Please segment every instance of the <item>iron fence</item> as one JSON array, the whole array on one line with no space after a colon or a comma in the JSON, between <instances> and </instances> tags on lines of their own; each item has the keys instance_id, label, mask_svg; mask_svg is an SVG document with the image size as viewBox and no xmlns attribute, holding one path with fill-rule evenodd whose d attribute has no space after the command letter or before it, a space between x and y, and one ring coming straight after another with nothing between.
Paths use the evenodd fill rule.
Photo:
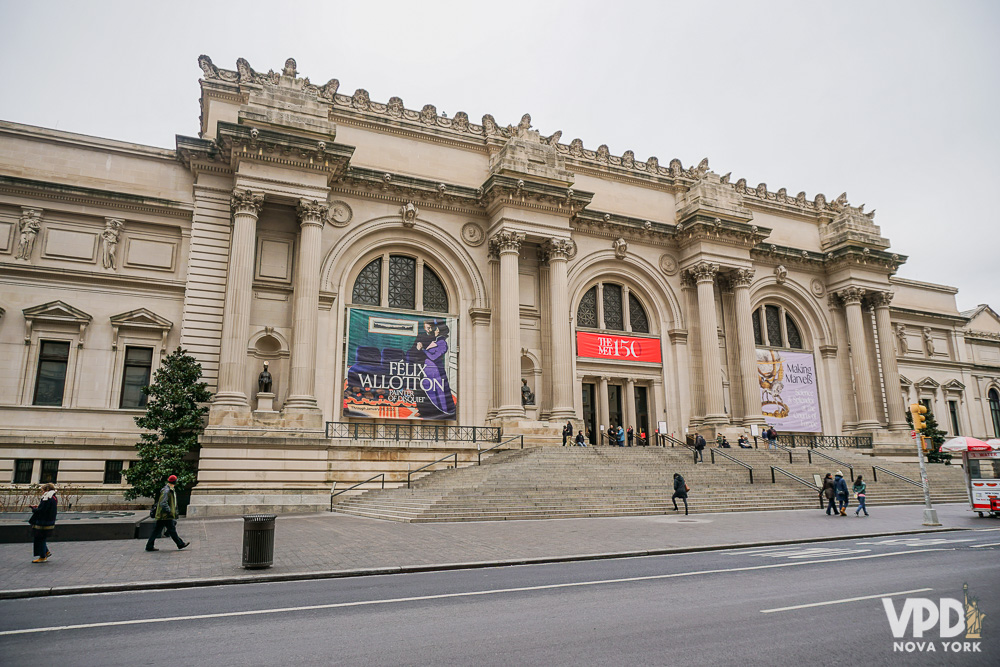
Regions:
<instances>
[{"instance_id":1,"label":"iron fence","mask_svg":"<svg viewBox=\"0 0 1000 667\"><path fill-rule=\"evenodd\" d=\"M359 440L388 440L401 441L414 440L444 442L500 442L501 431L499 427L465 426L432 425L426 424L382 424L351 422L326 422L326 438L333 438Z\"/></svg>"},{"instance_id":2,"label":"iron fence","mask_svg":"<svg viewBox=\"0 0 1000 667\"><path fill-rule=\"evenodd\" d=\"M872 448L872 436L838 436L816 435L801 435L789 434L787 435L779 435L778 442L788 447L794 448L798 447L815 448L819 447L836 448L851 448L868 449Z\"/></svg>"}]
</instances>

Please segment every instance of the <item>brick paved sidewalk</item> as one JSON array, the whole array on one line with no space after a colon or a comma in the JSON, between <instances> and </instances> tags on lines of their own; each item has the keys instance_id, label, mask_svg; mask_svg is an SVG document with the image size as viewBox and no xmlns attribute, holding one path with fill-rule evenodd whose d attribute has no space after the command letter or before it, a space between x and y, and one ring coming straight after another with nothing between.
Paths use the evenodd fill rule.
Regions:
<instances>
[{"instance_id":1,"label":"brick paved sidewalk","mask_svg":"<svg viewBox=\"0 0 1000 667\"><path fill-rule=\"evenodd\" d=\"M922 530L922 505L875 507L870 518L831 518L819 510L609 518L414 524L391 522L330 513L279 516L276 525L274 566L263 571L241 569L242 525L241 518L180 520L178 534L193 545L179 552L167 537L156 542L160 552L145 553L143 540L50 543L54 557L46 564L31 564L31 544L0 544L0 593L28 589L70 587L230 577L255 577L319 572L505 561L735 545L788 540L810 540ZM976 518L962 503L936 507L945 529L1000 527L997 522Z\"/></svg>"}]
</instances>

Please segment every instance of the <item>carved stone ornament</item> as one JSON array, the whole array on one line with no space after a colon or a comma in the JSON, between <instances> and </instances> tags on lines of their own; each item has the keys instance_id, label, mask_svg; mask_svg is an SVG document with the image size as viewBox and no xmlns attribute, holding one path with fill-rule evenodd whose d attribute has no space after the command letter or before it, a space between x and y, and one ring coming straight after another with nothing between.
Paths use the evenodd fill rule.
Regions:
<instances>
[{"instance_id":1,"label":"carved stone ornament","mask_svg":"<svg viewBox=\"0 0 1000 667\"><path fill-rule=\"evenodd\" d=\"M409 202L400 208L399 212L401 216L403 225L406 227L411 228L415 226L419 212L419 210L413 202Z\"/></svg>"},{"instance_id":2,"label":"carved stone ornament","mask_svg":"<svg viewBox=\"0 0 1000 667\"><path fill-rule=\"evenodd\" d=\"M40 230L40 225L42 214L42 210L23 207L18 229L20 234L17 252L14 259L30 261L36 236Z\"/></svg>"},{"instance_id":3,"label":"carved stone ornament","mask_svg":"<svg viewBox=\"0 0 1000 667\"><path fill-rule=\"evenodd\" d=\"M889 308L894 295L892 292L887 291L869 292L869 299L871 304L876 308Z\"/></svg>"},{"instance_id":4,"label":"carved stone ornament","mask_svg":"<svg viewBox=\"0 0 1000 667\"><path fill-rule=\"evenodd\" d=\"M346 202L340 200L330 201L327 221L335 227L344 227L350 222L353 216L353 212L351 208Z\"/></svg>"},{"instance_id":5,"label":"carved stone ornament","mask_svg":"<svg viewBox=\"0 0 1000 667\"><path fill-rule=\"evenodd\" d=\"M737 269L732 272L730 277L733 287L749 287L754 279L755 269L749 268L750 269L743 268L745 269Z\"/></svg>"},{"instance_id":6,"label":"carved stone ornament","mask_svg":"<svg viewBox=\"0 0 1000 667\"><path fill-rule=\"evenodd\" d=\"M854 287L850 287L837 292L837 296L844 305L860 304L866 293L866 289Z\"/></svg>"},{"instance_id":7,"label":"carved stone ornament","mask_svg":"<svg viewBox=\"0 0 1000 667\"><path fill-rule=\"evenodd\" d=\"M119 240L120 233L125 223L124 219L114 218L106 218L105 229L101 232L102 248L102 264L105 269L117 270L116 255L116 251Z\"/></svg>"},{"instance_id":8,"label":"carved stone ornament","mask_svg":"<svg viewBox=\"0 0 1000 667\"><path fill-rule=\"evenodd\" d=\"M928 356L934 356L936 352L932 331L929 327L925 327L922 329L922 333L925 349Z\"/></svg>"},{"instance_id":9,"label":"carved stone ornament","mask_svg":"<svg viewBox=\"0 0 1000 667\"><path fill-rule=\"evenodd\" d=\"M777 284L783 284L787 279L787 269L782 265L780 265L775 268L774 273Z\"/></svg>"},{"instance_id":10,"label":"carved stone ornament","mask_svg":"<svg viewBox=\"0 0 1000 667\"><path fill-rule=\"evenodd\" d=\"M542 246L550 259L571 259L576 253L576 243L570 239L550 239Z\"/></svg>"},{"instance_id":11,"label":"carved stone ornament","mask_svg":"<svg viewBox=\"0 0 1000 667\"><path fill-rule=\"evenodd\" d=\"M697 283L710 282L714 282L715 278L719 271L719 265L714 263L704 262L700 262L689 269L688 272L692 279Z\"/></svg>"},{"instance_id":12,"label":"carved stone ornament","mask_svg":"<svg viewBox=\"0 0 1000 667\"><path fill-rule=\"evenodd\" d=\"M670 276L676 275L679 267L677 260L673 255L666 253L661 256L659 262L659 267L664 274Z\"/></svg>"},{"instance_id":13,"label":"carved stone ornament","mask_svg":"<svg viewBox=\"0 0 1000 667\"><path fill-rule=\"evenodd\" d=\"M294 58L288 58L285 62L284 67L282 73L285 76L293 78L297 77L297 64Z\"/></svg>"},{"instance_id":14,"label":"carved stone ornament","mask_svg":"<svg viewBox=\"0 0 1000 667\"><path fill-rule=\"evenodd\" d=\"M613 242L613 245L616 258L620 259L624 259L626 257L628 249L628 244L624 238L620 237Z\"/></svg>"},{"instance_id":15,"label":"carved stone ornament","mask_svg":"<svg viewBox=\"0 0 1000 667\"><path fill-rule=\"evenodd\" d=\"M255 194L251 191L247 189L234 189L231 199L231 207L234 214L246 214L258 217L264 202L264 195L260 194Z\"/></svg>"},{"instance_id":16,"label":"carved stone ornament","mask_svg":"<svg viewBox=\"0 0 1000 667\"><path fill-rule=\"evenodd\" d=\"M474 247L480 246L485 241L485 232L481 226L473 222L468 222L463 225L461 235L464 242L468 245Z\"/></svg>"},{"instance_id":17,"label":"carved stone ornament","mask_svg":"<svg viewBox=\"0 0 1000 667\"><path fill-rule=\"evenodd\" d=\"M825 293L825 287L822 281L816 278L813 278L810 283L810 290L813 295L817 298L822 298Z\"/></svg>"},{"instance_id":18,"label":"carved stone ornament","mask_svg":"<svg viewBox=\"0 0 1000 667\"><path fill-rule=\"evenodd\" d=\"M322 203L316 200L309 200L303 199L299 201L297 208L297 213L301 224L304 225L312 224L322 226L324 223L329 213L329 208L326 203Z\"/></svg>"},{"instance_id":19,"label":"carved stone ornament","mask_svg":"<svg viewBox=\"0 0 1000 667\"><path fill-rule=\"evenodd\" d=\"M897 323L894 328L897 341L897 352L898 356L906 355L909 351L909 346L907 338L906 328L905 324Z\"/></svg>"},{"instance_id":20,"label":"carved stone ornament","mask_svg":"<svg viewBox=\"0 0 1000 667\"><path fill-rule=\"evenodd\" d=\"M496 254L509 253L518 253L525 239L525 234L511 231L504 230L497 233L491 238L491 246Z\"/></svg>"}]
</instances>

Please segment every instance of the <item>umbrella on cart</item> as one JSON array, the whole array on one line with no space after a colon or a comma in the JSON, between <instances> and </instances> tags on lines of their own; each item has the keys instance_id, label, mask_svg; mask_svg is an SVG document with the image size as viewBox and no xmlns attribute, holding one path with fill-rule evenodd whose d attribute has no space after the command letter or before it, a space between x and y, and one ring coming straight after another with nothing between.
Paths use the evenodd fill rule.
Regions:
<instances>
[{"instance_id":1,"label":"umbrella on cart","mask_svg":"<svg viewBox=\"0 0 1000 667\"><path fill-rule=\"evenodd\" d=\"M986 441L988 445L989 443L995 449L1000 450L1000 438L994 438Z\"/></svg>"},{"instance_id":2,"label":"umbrella on cart","mask_svg":"<svg viewBox=\"0 0 1000 667\"><path fill-rule=\"evenodd\" d=\"M995 447L987 442L974 438L966 436L959 436L946 441L939 450L948 452L991 451L995 449L1000 449L1000 446Z\"/></svg>"}]
</instances>

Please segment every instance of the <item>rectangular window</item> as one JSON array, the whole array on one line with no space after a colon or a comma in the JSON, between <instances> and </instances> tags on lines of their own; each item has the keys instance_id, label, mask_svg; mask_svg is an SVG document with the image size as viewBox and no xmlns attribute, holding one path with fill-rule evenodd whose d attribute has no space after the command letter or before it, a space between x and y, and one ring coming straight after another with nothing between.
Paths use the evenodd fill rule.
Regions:
<instances>
[{"instance_id":1,"label":"rectangular window","mask_svg":"<svg viewBox=\"0 0 1000 667\"><path fill-rule=\"evenodd\" d=\"M30 484L33 471L34 459L17 459L15 461L13 481L14 484Z\"/></svg>"},{"instance_id":2,"label":"rectangular window","mask_svg":"<svg viewBox=\"0 0 1000 667\"><path fill-rule=\"evenodd\" d=\"M142 408L146 406L147 396L142 393L142 388L149 385L153 353L153 348L127 346L126 348L120 404L120 408Z\"/></svg>"},{"instance_id":3,"label":"rectangular window","mask_svg":"<svg viewBox=\"0 0 1000 667\"><path fill-rule=\"evenodd\" d=\"M33 404L45 406L62 406L70 345L69 341L41 341Z\"/></svg>"},{"instance_id":4,"label":"rectangular window","mask_svg":"<svg viewBox=\"0 0 1000 667\"><path fill-rule=\"evenodd\" d=\"M108 460L105 462L104 477L103 484L120 484L122 481L123 460Z\"/></svg>"},{"instance_id":5,"label":"rectangular window","mask_svg":"<svg viewBox=\"0 0 1000 667\"><path fill-rule=\"evenodd\" d=\"M952 434L954 436L959 436L960 434L958 415L958 401L948 401L950 416L951 420Z\"/></svg>"},{"instance_id":6,"label":"rectangular window","mask_svg":"<svg viewBox=\"0 0 1000 667\"><path fill-rule=\"evenodd\" d=\"M43 484L48 483L56 483L57 481L59 462L58 460L42 460L39 483Z\"/></svg>"}]
</instances>

